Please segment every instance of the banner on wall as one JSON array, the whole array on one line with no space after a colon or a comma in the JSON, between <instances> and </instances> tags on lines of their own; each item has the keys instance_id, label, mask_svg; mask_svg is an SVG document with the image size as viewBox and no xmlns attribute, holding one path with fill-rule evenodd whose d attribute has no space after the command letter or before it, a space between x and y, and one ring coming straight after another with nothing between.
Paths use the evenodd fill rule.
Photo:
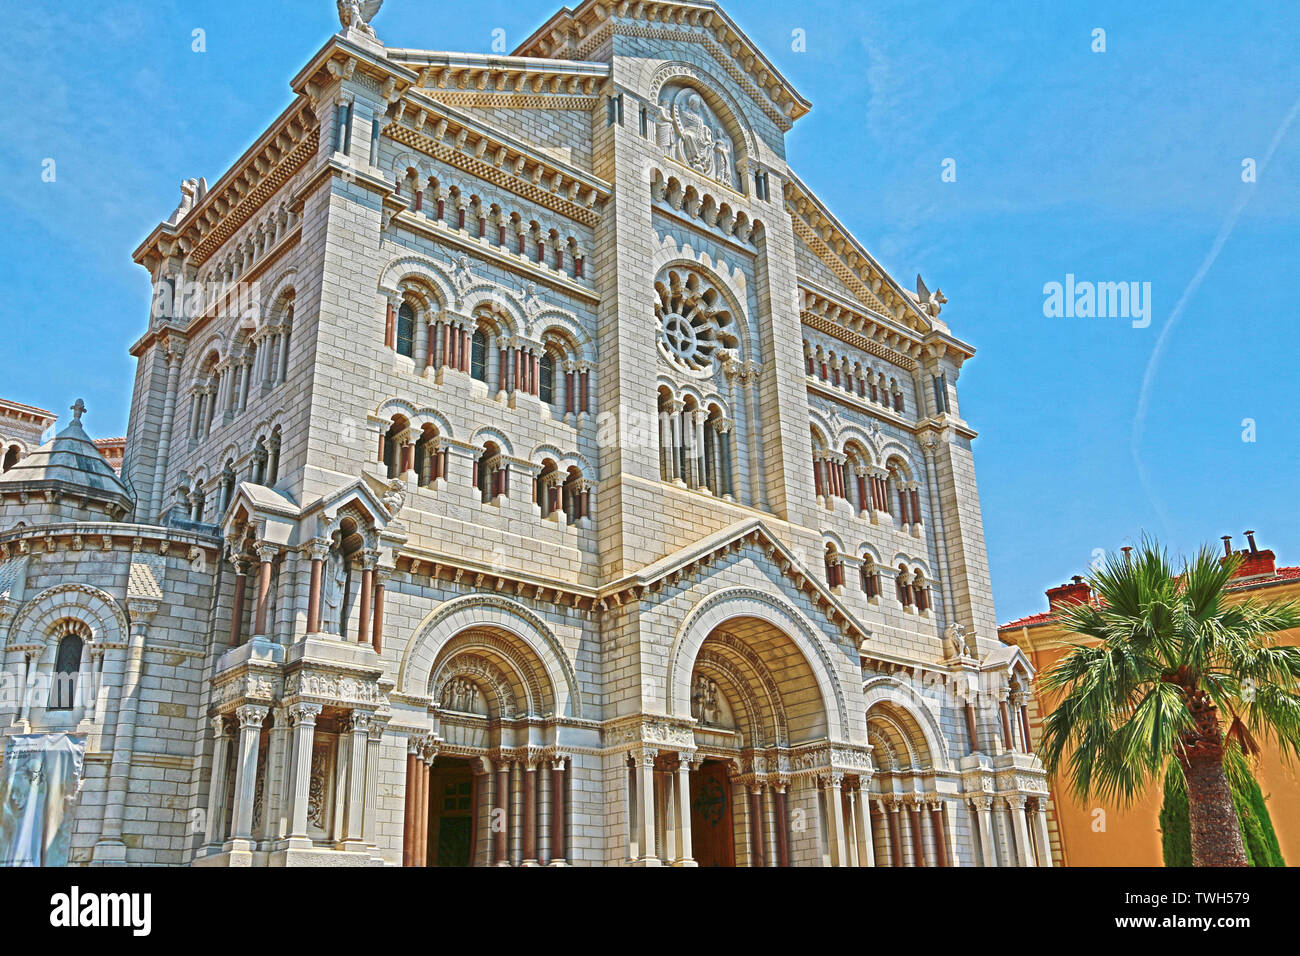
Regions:
<instances>
[{"instance_id":1,"label":"banner on wall","mask_svg":"<svg viewBox=\"0 0 1300 956\"><path fill-rule=\"evenodd\" d=\"M77 797L85 753L85 735L45 734L41 735L19 735L8 738L0 771L0 866L67 866L72 827L72 809Z\"/></svg>"}]
</instances>

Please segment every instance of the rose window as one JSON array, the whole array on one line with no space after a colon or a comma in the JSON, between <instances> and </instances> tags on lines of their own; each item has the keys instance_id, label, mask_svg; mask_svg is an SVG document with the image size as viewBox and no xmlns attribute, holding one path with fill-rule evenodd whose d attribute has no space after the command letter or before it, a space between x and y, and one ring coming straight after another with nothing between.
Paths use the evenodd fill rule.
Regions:
<instances>
[{"instance_id":1,"label":"rose window","mask_svg":"<svg viewBox=\"0 0 1300 956\"><path fill-rule=\"evenodd\" d=\"M671 271L656 283L657 300L655 307L660 352L669 363L684 370L696 372L710 370L721 350L738 346L735 322L721 294L705 279L693 272Z\"/></svg>"}]
</instances>

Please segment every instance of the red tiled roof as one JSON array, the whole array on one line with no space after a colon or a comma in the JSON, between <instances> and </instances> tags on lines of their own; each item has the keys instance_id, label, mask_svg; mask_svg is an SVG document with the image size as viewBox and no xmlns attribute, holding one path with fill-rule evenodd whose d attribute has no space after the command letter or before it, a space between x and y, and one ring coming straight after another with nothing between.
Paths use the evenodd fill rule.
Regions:
<instances>
[{"instance_id":1,"label":"red tiled roof","mask_svg":"<svg viewBox=\"0 0 1300 956\"><path fill-rule=\"evenodd\" d=\"M1276 569L1273 575L1266 578L1251 579L1229 584L1225 590L1235 590L1258 587L1300 579L1300 567L1284 567ZM1055 612L1049 611L1030 615L1017 619L999 626L998 632L1042 625L1054 620Z\"/></svg>"},{"instance_id":2,"label":"red tiled roof","mask_svg":"<svg viewBox=\"0 0 1300 956\"><path fill-rule=\"evenodd\" d=\"M110 438L94 439L94 444L98 446L112 446L124 444L126 437L118 437L116 438Z\"/></svg>"},{"instance_id":3,"label":"red tiled roof","mask_svg":"<svg viewBox=\"0 0 1300 956\"><path fill-rule=\"evenodd\" d=\"M6 406L18 410L53 419L59 417L53 412L48 410L1 398L0 399L0 406Z\"/></svg>"}]
</instances>

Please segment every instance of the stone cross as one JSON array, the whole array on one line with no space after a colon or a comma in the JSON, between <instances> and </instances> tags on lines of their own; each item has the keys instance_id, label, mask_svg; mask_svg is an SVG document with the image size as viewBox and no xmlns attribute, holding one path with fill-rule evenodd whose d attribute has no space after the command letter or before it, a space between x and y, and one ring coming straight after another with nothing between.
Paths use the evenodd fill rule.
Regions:
<instances>
[{"instance_id":1,"label":"stone cross","mask_svg":"<svg viewBox=\"0 0 1300 956\"><path fill-rule=\"evenodd\" d=\"M79 422L82 415L87 410L83 400L78 398L71 408L73 415L73 420Z\"/></svg>"}]
</instances>

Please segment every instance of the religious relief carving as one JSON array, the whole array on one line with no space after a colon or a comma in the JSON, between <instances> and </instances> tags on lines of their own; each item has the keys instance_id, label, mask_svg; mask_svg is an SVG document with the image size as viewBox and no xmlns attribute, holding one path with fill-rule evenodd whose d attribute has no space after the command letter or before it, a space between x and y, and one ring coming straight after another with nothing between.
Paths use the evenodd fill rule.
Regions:
<instances>
[{"instance_id":1,"label":"religious relief carving","mask_svg":"<svg viewBox=\"0 0 1300 956\"><path fill-rule=\"evenodd\" d=\"M467 713L479 713L481 705L479 688L471 681L464 678L457 678L448 682L444 689L440 700L441 706L449 710Z\"/></svg>"},{"instance_id":2,"label":"religious relief carving","mask_svg":"<svg viewBox=\"0 0 1300 956\"><path fill-rule=\"evenodd\" d=\"M716 683L705 675L699 673L694 680L691 701L691 708L692 716L704 726L717 726L721 710L720 706L719 689Z\"/></svg>"},{"instance_id":3,"label":"religious relief carving","mask_svg":"<svg viewBox=\"0 0 1300 956\"><path fill-rule=\"evenodd\" d=\"M387 705L387 699L377 682L352 677L309 671L303 671L293 675L286 681L285 692L286 697L299 696L321 698L334 702L350 704L363 704L381 708Z\"/></svg>"},{"instance_id":4,"label":"religious relief carving","mask_svg":"<svg viewBox=\"0 0 1300 956\"><path fill-rule=\"evenodd\" d=\"M660 120L657 129L658 144L670 156L709 178L733 187L736 179L733 141L698 91L691 87L669 85L661 92L659 104Z\"/></svg>"},{"instance_id":5,"label":"religious relief carving","mask_svg":"<svg viewBox=\"0 0 1300 956\"><path fill-rule=\"evenodd\" d=\"M307 815L309 823L320 830L326 829L327 786L329 773L329 749L325 746L318 746L313 749L309 782Z\"/></svg>"}]
</instances>

